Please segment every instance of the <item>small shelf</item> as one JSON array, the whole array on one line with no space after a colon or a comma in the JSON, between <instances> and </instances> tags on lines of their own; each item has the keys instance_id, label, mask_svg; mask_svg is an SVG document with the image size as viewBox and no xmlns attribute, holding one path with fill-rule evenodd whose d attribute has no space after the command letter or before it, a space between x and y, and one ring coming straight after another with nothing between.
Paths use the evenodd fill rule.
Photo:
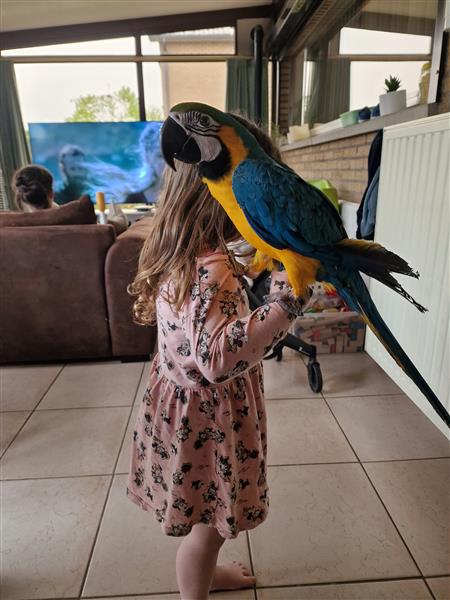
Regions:
<instances>
[{"instance_id":1,"label":"small shelf","mask_svg":"<svg viewBox=\"0 0 450 600\"><path fill-rule=\"evenodd\" d=\"M326 143L380 130L385 127L426 117L435 114L436 110L436 104L420 104L408 108L400 112L378 117L367 121L350 126L337 129L325 133L319 134L297 142L280 146L280 150L282 153L297 149Z\"/></svg>"}]
</instances>

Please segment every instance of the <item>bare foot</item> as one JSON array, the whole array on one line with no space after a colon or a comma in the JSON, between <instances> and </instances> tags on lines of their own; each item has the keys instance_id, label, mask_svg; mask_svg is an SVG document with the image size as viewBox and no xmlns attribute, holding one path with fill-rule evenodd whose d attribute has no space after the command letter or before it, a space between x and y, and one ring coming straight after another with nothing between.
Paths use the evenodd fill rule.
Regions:
<instances>
[{"instance_id":1,"label":"bare foot","mask_svg":"<svg viewBox=\"0 0 450 600\"><path fill-rule=\"evenodd\" d=\"M216 567L216 568L212 583L211 590L234 590L251 587L256 583L256 579L242 563L234 562L219 566Z\"/></svg>"}]
</instances>

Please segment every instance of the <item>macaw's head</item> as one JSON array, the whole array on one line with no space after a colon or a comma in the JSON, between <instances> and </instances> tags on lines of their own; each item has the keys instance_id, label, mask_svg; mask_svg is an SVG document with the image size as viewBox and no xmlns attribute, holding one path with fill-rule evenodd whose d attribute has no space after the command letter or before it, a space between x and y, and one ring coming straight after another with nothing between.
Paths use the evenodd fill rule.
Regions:
<instances>
[{"instance_id":1,"label":"macaw's head","mask_svg":"<svg viewBox=\"0 0 450 600\"><path fill-rule=\"evenodd\" d=\"M169 115L163 125L161 133L161 148L164 159L171 168L176 169L174 159L189 163L199 165L199 172L201 176L211 180L218 180L230 173L236 166L250 154L258 153L259 147L254 137L243 125L230 115L205 104L197 103L183 103L175 106L170 110Z\"/></svg>"}]
</instances>

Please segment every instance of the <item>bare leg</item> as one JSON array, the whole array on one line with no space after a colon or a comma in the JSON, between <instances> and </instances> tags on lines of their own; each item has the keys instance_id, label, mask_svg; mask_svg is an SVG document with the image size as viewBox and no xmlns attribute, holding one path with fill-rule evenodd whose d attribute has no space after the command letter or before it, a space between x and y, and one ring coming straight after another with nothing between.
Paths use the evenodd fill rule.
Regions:
<instances>
[{"instance_id":1,"label":"bare leg","mask_svg":"<svg viewBox=\"0 0 450 600\"><path fill-rule=\"evenodd\" d=\"M187 537L182 540L177 552L176 563L177 582L182 600L208 600L209 592L213 579L219 551L224 541L215 528L200 524L195 524Z\"/></svg>"}]
</instances>

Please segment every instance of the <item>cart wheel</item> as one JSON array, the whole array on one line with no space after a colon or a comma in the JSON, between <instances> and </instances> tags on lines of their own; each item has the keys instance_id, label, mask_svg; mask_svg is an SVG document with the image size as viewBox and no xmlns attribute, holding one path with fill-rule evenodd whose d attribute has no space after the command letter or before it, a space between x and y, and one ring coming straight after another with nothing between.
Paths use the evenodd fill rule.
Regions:
<instances>
[{"instance_id":1,"label":"cart wheel","mask_svg":"<svg viewBox=\"0 0 450 600\"><path fill-rule=\"evenodd\" d=\"M322 377L320 365L317 361L312 361L307 364L307 369L308 379L310 387L315 393L319 393L322 389L323 382Z\"/></svg>"}]
</instances>

